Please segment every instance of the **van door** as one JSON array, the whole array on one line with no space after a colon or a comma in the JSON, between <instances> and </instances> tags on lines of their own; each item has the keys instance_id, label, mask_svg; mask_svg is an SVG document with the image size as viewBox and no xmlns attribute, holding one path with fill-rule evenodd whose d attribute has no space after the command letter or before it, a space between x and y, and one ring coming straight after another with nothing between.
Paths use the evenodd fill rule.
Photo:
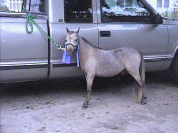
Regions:
<instances>
[{"instance_id":1,"label":"van door","mask_svg":"<svg viewBox=\"0 0 178 133\"><path fill-rule=\"evenodd\" d=\"M67 28L71 31L77 31L80 26L79 36L85 38L90 42L97 46L98 46L98 35L97 18L96 5L96 1L94 0L60 0L62 1L57 0L53 0L50 2L49 13L49 18L50 34L53 39L53 40L57 41L58 44L63 46L64 48L65 43L65 39L67 35L67 33L66 28ZM76 60L75 56L72 56L71 64L63 64L62 62L63 52L62 50L58 50L55 45L51 44L51 54L50 58L51 62L51 72L50 76L51 78L62 77L67 77L76 76L80 74L80 69L79 71L77 67L76 69ZM50 10L53 9L52 11Z\"/></svg>"},{"instance_id":2,"label":"van door","mask_svg":"<svg viewBox=\"0 0 178 133\"><path fill-rule=\"evenodd\" d=\"M144 7L145 6L138 5L138 4L137 0L100 0L101 2L99 9L101 14L98 15L99 20L99 46L104 49L114 49L120 47L131 47L136 49L144 53L145 57L154 54L155 56L163 54L167 52L168 40L168 36L167 27L164 23L159 25L153 24L152 15L153 14ZM159 67L161 67L162 63Z\"/></svg>"},{"instance_id":3,"label":"van door","mask_svg":"<svg viewBox=\"0 0 178 133\"><path fill-rule=\"evenodd\" d=\"M16 12L16 13L8 11L6 11L0 12L0 34L1 32L0 39L1 43L0 50L0 81L3 82L18 81L35 80L39 79L46 78L48 74L48 42L42 33L34 26L33 27L33 33L31 34L27 34L26 29L26 13L22 13L29 9L31 13L35 13L36 15L33 14L34 18L35 16L35 20L43 29L43 30L47 32L47 20L46 18L44 9L45 3L36 3L35 6L27 1L23 6L24 8L23 11L19 8L18 11L22 11L21 13ZM11 3L5 3L5 5L8 4L13 4L15 8L15 4L21 5L23 3L19 3L11 1ZM29 8L29 4L30 5L36 8L34 10ZM22 7L22 6L18 6L18 7ZM11 7L11 5L8 6ZM30 27L29 30L31 30Z\"/></svg>"}]
</instances>

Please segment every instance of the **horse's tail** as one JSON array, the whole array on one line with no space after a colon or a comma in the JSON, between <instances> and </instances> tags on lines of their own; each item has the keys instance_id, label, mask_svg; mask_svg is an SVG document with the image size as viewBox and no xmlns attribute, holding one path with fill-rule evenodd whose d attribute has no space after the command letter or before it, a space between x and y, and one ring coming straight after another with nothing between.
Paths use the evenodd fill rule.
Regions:
<instances>
[{"instance_id":1,"label":"horse's tail","mask_svg":"<svg viewBox=\"0 0 178 133\"><path fill-rule=\"evenodd\" d=\"M144 61L143 56L144 55L140 54L141 56L141 60L140 67L139 72L140 70L141 84L142 84L141 89L141 93L142 99L140 96L141 100L140 102L142 103L140 104L146 104L146 100L145 91L145 59Z\"/></svg>"},{"instance_id":2,"label":"horse's tail","mask_svg":"<svg viewBox=\"0 0 178 133\"><path fill-rule=\"evenodd\" d=\"M140 70L139 69L141 78L142 81L143 86L145 82L145 59L144 61L143 56L140 52L141 57Z\"/></svg>"}]
</instances>

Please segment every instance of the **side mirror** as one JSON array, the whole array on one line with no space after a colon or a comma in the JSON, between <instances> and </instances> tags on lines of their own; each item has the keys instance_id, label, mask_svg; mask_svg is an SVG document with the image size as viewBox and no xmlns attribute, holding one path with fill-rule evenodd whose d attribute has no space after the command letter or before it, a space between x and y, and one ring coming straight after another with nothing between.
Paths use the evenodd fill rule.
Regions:
<instances>
[{"instance_id":1,"label":"side mirror","mask_svg":"<svg viewBox=\"0 0 178 133\"><path fill-rule=\"evenodd\" d=\"M161 15L159 14L160 13L156 14L152 17L154 17L154 23L157 24L162 24L163 23L163 19Z\"/></svg>"}]
</instances>

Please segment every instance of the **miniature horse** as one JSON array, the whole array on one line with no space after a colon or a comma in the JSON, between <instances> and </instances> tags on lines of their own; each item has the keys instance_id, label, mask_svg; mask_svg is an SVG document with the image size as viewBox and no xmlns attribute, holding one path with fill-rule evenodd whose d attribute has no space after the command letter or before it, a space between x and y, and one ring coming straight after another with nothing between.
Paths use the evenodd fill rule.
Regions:
<instances>
[{"instance_id":1,"label":"miniature horse","mask_svg":"<svg viewBox=\"0 0 178 133\"><path fill-rule=\"evenodd\" d=\"M124 70L127 70L130 75L137 81L139 87L135 87L136 101L142 104L146 104L146 98L144 94L145 69L144 61L142 55L138 51L134 49L129 47L125 47L117 49L105 51L93 45L84 38L78 36L79 31L80 27L77 32L71 31L70 31L66 28L68 35L67 33L66 42L66 47L67 55L71 56L73 52L78 48L80 66L86 75L87 87L87 95L86 100L83 105L83 108L87 108L88 104L91 99L91 93L93 81L95 76L108 77L114 76L118 74Z\"/></svg>"}]
</instances>

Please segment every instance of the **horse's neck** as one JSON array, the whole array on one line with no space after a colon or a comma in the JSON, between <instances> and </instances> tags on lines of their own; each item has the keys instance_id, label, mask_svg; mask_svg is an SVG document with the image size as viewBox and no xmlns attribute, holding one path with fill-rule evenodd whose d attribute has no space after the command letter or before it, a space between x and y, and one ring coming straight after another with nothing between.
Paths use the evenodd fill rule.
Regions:
<instances>
[{"instance_id":1,"label":"horse's neck","mask_svg":"<svg viewBox=\"0 0 178 133\"><path fill-rule=\"evenodd\" d=\"M80 37L79 50L79 57L81 68L83 68L83 66L86 62L87 64L87 60L93 58L94 56L93 55L95 52L95 48L93 47L84 40L81 38Z\"/></svg>"},{"instance_id":2,"label":"horse's neck","mask_svg":"<svg viewBox=\"0 0 178 133\"><path fill-rule=\"evenodd\" d=\"M80 44L79 48L80 46L80 52L86 53L90 51L88 50L94 50L96 48L94 48L89 44L86 43L88 42L84 42L86 41L81 38L79 38L80 40L79 46Z\"/></svg>"}]
</instances>

